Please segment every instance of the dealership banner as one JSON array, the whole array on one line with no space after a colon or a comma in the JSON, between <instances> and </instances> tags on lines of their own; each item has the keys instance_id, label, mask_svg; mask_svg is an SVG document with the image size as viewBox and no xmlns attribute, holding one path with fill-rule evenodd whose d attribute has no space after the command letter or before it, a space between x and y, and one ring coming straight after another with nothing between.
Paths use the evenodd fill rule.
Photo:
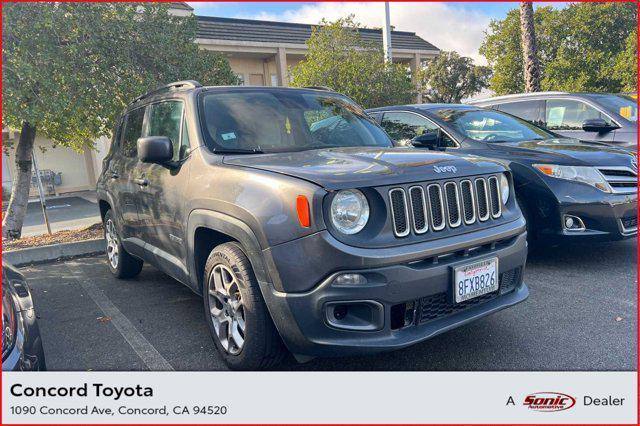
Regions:
<instances>
[{"instance_id":1,"label":"dealership banner","mask_svg":"<svg viewBox=\"0 0 640 426\"><path fill-rule=\"evenodd\" d=\"M169 372L50 372L34 374L3 372L2 377L2 424L119 423L187 423L196 424L219 423L604 423L637 423L637 372L321 372Z\"/></svg>"}]
</instances>

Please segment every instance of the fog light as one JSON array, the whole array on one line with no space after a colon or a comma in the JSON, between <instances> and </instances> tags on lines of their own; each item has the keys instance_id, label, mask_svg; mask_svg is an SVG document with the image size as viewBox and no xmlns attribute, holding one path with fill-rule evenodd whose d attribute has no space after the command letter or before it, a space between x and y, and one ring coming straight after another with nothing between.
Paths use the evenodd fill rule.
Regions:
<instances>
[{"instance_id":1,"label":"fog light","mask_svg":"<svg viewBox=\"0 0 640 426\"><path fill-rule=\"evenodd\" d=\"M334 283L338 285L362 285L367 284L367 279L361 274L350 273L348 274L343 274L339 275L334 279Z\"/></svg>"},{"instance_id":2,"label":"fog light","mask_svg":"<svg viewBox=\"0 0 640 426\"><path fill-rule=\"evenodd\" d=\"M586 228L583 222L579 217L570 215L564 215L564 226L566 230L571 231L584 231Z\"/></svg>"},{"instance_id":3,"label":"fog light","mask_svg":"<svg viewBox=\"0 0 640 426\"><path fill-rule=\"evenodd\" d=\"M341 320L345 318L348 312L348 308L344 305L339 305L334 307L333 313L336 320Z\"/></svg>"}]
</instances>

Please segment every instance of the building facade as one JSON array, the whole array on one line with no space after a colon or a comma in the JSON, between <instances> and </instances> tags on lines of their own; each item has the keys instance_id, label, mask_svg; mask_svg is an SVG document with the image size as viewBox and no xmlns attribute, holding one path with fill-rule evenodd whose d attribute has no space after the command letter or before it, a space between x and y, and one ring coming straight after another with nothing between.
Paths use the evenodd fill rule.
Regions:
<instances>
[{"instance_id":1,"label":"building facade","mask_svg":"<svg viewBox=\"0 0 640 426\"><path fill-rule=\"evenodd\" d=\"M270 86L287 86L289 82L288 70L304 59L307 51L306 42L312 34L313 25L228 18L197 16L198 26L196 42L201 48L223 53L228 57L232 69L240 78L243 85ZM34 152L39 169L54 181L44 187L50 195L94 189L102 167L102 160L108 151L109 139L101 138L96 141L95 148L77 152L65 147L53 147L53 142L37 136ZM412 32L392 31L391 38L393 61L405 64L411 69L413 76L422 63L438 55L440 50ZM3 150L2 177L3 193L10 192L13 179L14 157L13 150ZM173 2L169 13L179 16L191 16L194 10L185 2ZM365 40L382 45L382 30L360 29L360 35ZM5 129L3 133L3 141L17 141L19 133ZM36 195L36 190L33 186L31 195Z\"/></svg>"}]
</instances>

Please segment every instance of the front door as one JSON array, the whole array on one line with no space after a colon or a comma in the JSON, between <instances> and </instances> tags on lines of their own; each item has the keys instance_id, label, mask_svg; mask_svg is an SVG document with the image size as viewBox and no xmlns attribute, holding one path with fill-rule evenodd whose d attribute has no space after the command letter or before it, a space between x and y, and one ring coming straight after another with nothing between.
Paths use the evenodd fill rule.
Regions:
<instances>
[{"instance_id":1,"label":"front door","mask_svg":"<svg viewBox=\"0 0 640 426\"><path fill-rule=\"evenodd\" d=\"M189 179L189 139L184 116L184 103L180 100L168 100L148 106L145 136L166 136L172 141L174 155L171 164L166 165L139 163L137 167L138 198L137 202L139 215L147 250L160 268L181 281L185 280L187 275L186 262L186 248L184 198Z\"/></svg>"},{"instance_id":2,"label":"front door","mask_svg":"<svg viewBox=\"0 0 640 426\"><path fill-rule=\"evenodd\" d=\"M604 119L609 125L615 125L610 117L590 105L578 100L566 99L546 99L545 118L545 126L549 129L564 136L578 139L586 141L597 141L608 142L614 140L615 130L601 133L597 132L587 132L583 130L582 125L585 120L599 118Z\"/></svg>"}]
</instances>

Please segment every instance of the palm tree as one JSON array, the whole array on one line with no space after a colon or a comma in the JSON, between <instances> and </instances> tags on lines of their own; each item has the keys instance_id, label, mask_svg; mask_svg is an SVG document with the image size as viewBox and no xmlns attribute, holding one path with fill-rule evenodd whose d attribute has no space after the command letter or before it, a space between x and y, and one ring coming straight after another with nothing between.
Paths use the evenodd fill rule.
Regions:
<instances>
[{"instance_id":1,"label":"palm tree","mask_svg":"<svg viewBox=\"0 0 640 426\"><path fill-rule=\"evenodd\" d=\"M521 2L520 7L521 38L522 42L524 69L525 92L535 92L540 91L540 64L537 56L534 23L534 14L532 2Z\"/></svg>"}]
</instances>

